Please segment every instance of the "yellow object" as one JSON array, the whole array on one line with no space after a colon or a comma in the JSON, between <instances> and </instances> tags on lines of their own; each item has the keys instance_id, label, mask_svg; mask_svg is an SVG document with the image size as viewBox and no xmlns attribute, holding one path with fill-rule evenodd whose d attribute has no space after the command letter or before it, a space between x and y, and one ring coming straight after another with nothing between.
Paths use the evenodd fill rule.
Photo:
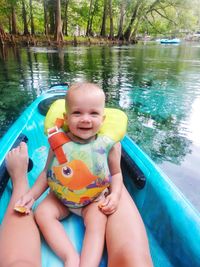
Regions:
<instances>
[{"instance_id":1,"label":"yellow object","mask_svg":"<svg viewBox=\"0 0 200 267\"><path fill-rule=\"evenodd\" d=\"M26 208L22 206L18 206L14 207L14 210L20 213L25 213L26 212Z\"/></svg>"},{"instance_id":2,"label":"yellow object","mask_svg":"<svg viewBox=\"0 0 200 267\"><path fill-rule=\"evenodd\" d=\"M105 113L106 117L103 124L101 128L100 127L99 135L104 135L109 137L116 142L120 141L124 136L126 132L127 126L127 120L128 122L127 116L124 112L118 109L110 108L105 108ZM50 107L49 111L47 113L44 124L45 133L47 133L47 129L49 129L55 126L55 122L57 118L61 118L62 119L65 117L62 115L66 113L65 108L65 100L63 99L59 99L54 102ZM67 132L67 125L64 125L63 130Z\"/></svg>"},{"instance_id":3,"label":"yellow object","mask_svg":"<svg viewBox=\"0 0 200 267\"><path fill-rule=\"evenodd\" d=\"M52 181L48 181L49 186L51 189L57 196L59 198L63 201L67 200L66 201L70 200L71 204L73 202L71 205L72 208L76 207L76 203L82 203L86 198L89 200L95 196L99 196L100 194L107 186L101 187L98 188L98 187L93 188L85 189L85 198L83 195L83 190L79 191L72 191L68 190L68 188L61 185L57 183ZM80 207L80 204L77 204L77 207Z\"/></svg>"}]
</instances>

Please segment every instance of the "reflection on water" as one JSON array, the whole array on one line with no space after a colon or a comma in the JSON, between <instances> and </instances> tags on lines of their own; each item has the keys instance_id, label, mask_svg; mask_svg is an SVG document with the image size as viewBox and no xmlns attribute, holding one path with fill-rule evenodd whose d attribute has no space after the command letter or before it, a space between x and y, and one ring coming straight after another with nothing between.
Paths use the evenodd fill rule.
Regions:
<instances>
[{"instance_id":1,"label":"reflection on water","mask_svg":"<svg viewBox=\"0 0 200 267\"><path fill-rule=\"evenodd\" d=\"M189 44L176 46L170 45L166 46L149 44L144 45L113 47L84 47L48 48L25 48L11 47L0 50L0 136L4 133L9 126L18 116L22 111L42 90L46 90L53 83L87 80L99 83L106 92L107 106L119 107L125 110L129 118L129 124L128 133L141 147L155 161L168 173L175 183L180 184L180 175L182 183L187 180L193 179L192 176L199 177L199 172L196 168L198 153L193 152L198 150L200 146L200 130L198 121L200 110L200 78L199 74L200 64L200 46ZM191 177L188 166L184 160L189 158L194 165ZM197 198L191 200L196 204Z\"/></svg>"},{"instance_id":2,"label":"reflection on water","mask_svg":"<svg viewBox=\"0 0 200 267\"><path fill-rule=\"evenodd\" d=\"M189 118L189 125L188 138L192 139L194 142L200 146L200 126L199 122L200 114L200 98L198 98L193 102L191 112Z\"/></svg>"}]
</instances>

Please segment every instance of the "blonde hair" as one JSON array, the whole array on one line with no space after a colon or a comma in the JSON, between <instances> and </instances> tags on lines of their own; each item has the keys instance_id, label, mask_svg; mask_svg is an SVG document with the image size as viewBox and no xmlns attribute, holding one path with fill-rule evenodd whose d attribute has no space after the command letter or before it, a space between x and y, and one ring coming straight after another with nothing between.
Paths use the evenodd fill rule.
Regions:
<instances>
[{"instance_id":1,"label":"blonde hair","mask_svg":"<svg viewBox=\"0 0 200 267\"><path fill-rule=\"evenodd\" d=\"M95 92L99 91L103 96L104 98L104 102L105 100L105 94L103 90L98 84L87 82L78 82L73 84L69 87L69 89L65 97L65 103L66 109L67 111L67 107L70 96L70 94L76 90L76 91L81 90L85 90L86 94L88 91L91 95L92 91Z\"/></svg>"}]
</instances>

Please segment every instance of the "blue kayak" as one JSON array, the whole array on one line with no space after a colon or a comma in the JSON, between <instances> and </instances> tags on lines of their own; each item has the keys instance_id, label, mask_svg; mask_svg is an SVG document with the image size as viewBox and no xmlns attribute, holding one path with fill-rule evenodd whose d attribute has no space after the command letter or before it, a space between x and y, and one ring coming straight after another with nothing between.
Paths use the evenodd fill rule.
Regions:
<instances>
[{"instance_id":1,"label":"blue kayak","mask_svg":"<svg viewBox=\"0 0 200 267\"><path fill-rule=\"evenodd\" d=\"M172 39L161 39L160 42L162 44L178 44L182 41L180 39L176 38Z\"/></svg>"},{"instance_id":2,"label":"blue kayak","mask_svg":"<svg viewBox=\"0 0 200 267\"><path fill-rule=\"evenodd\" d=\"M122 167L124 182L129 192L136 204L144 222L148 236L152 258L155 267L200 267L200 215L170 180L134 142L130 137L125 136L122 142ZM28 150L32 165L28 175L30 186L32 186L45 164L49 146L46 135L44 133L44 118L50 104L56 99L63 98L66 92L67 85L56 85L41 95L25 110L0 141L0 224L2 221L10 198L12 186L7 172L5 166L5 156L10 149L18 144L22 140L26 141L28 145ZM67 233L79 253L81 250L84 233L84 227L82 219L76 215L72 215L62 222ZM55 255L44 241L42 241L42 267L58 267L63 266L59 258ZM100 266L107 266L106 252L102 259ZM36 205L45 197L45 192L37 202Z\"/></svg>"}]
</instances>

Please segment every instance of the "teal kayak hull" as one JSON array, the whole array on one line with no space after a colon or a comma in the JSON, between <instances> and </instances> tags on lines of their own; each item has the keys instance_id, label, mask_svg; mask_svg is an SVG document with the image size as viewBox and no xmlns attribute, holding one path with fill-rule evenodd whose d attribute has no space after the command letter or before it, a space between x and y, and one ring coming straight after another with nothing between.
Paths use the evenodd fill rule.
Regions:
<instances>
[{"instance_id":1,"label":"teal kayak hull","mask_svg":"<svg viewBox=\"0 0 200 267\"><path fill-rule=\"evenodd\" d=\"M156 267L180 266L195 267L199 266L200 260L200 218L199 214L170 180L138 146L134 142L130 137L126 136L121 142L124 154L126 155L122 161L122 167L125 185L137 206L145 225L148 236L152 258ZM44 116L39 108L41 103L47 102L55 97L63 97L67 86L60 85L39 96L21 115L2 138L0 141L0 160L1 172L4 167L4 160L7 153L12 147L18 137L22 134L26 136L28 140L28 149L29 155L33 163L33 167L27 176L31 187L41 171L44 167L49 147L46 135L44 133ZM71 215L66 219L62 223L69 237L78 251L81 252L84 230L83 219L75 215ZM59 258L53 253L43 239L42 242L42 267L63 266ZM2 222L11 194L12 186L9 179L7 184L2 192L0 200L0 222ZM142 185L137 183L137 178L132 177L135 165L142 172L146 179ZM107 257L105 252L101 262L100 266L107 266ZM3 186L4 175L1 175L0 187ZM45 197L46 192L37 202L36 205Z\"/></svg>"},{"instance_id":2,"label":"teal kayak hull","mask_svg":"<svg viewBox=\"0 0 200 267\"><path fill-rule=\"evenodd\" d=\"M162 44L178 44L182 41L180 39L176 38L172 39L161 39L160 42Z\"/></svg>"}]
</instances>

